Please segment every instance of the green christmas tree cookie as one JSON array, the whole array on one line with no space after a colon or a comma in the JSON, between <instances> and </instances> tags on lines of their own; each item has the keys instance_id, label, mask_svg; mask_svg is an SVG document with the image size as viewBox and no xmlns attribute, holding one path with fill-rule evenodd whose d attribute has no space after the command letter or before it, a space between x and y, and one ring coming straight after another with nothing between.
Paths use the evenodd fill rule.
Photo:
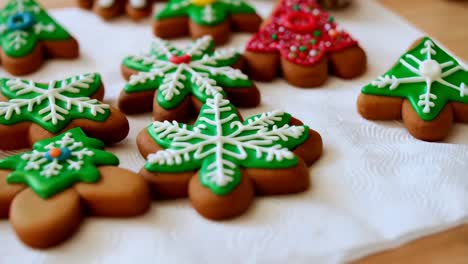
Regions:
<instances>
[{"instance_id":1,"label":"green christmas tree cookie","mask_svg":"<svg viewBox=\"0 0 468 264\"><path fill-rule=\"evenodd\" d=\"M75 128L56 137L36 142L33 147L33 151L0 160L0 169L9 169L14 171L7 176L7 182L11 184L16 183L22 183L28 186L38 195L43 198L47 198L65 190L77 182L97 182L99 179L99 172L96 166L101 165L118 165L119 161L117 157L111 153L103 151L104 143L96 139L88 138L80 128Z\"/></svg>"},{"instance_id":2,"label":"green christmas tree cookie","mask_svg":"<svg viewBox=\"0 0 468 264\"><path fill-rule=\"evenodd\" d=\"M371 119L392 119L389 115L394 107L400 108L403 103L403 110L395 110L395 118L398 118L398 113L402 113L405 123L412 134L419 138L427 140L438 140L446 136L453 120L463 122L468 119L468 113L464 110L468 105L468 68L438 45L429 37L425 37L407 52L402 55L398 61L388 72L364 87L358 105L362 115ZM370 98L374 100L387 100L380 103L382 108L387 110L381 111L384 116L380 117L370 112L377 113L377 109L372 108ZM395 98L404 98L400 102ZM435 131L439 131L436 136ZM412 106L410 108L404 105Z\"/></svg>"},{"instance_id":3,"label":"green christmas tree cookie","mask_svg":"<svg viewBox=\"0 0 468 264\"><path fill-rule=\"evenodd\" d=\"M2 62L7 70L14 74L20 75L30 73L36 70L42 63L44 50L51 56L65 58L73 58L78 56L78 45L75 39L60 25L52 18L47 13L35 0L10 0L4 8L0 12L0 33L1 47L3 51ZM39 43L42 43L44 49L40 48Z\"/></svg>"},{"instance_id":4,"label":"green christmas tree cookie","mask_svg":"<svg viewBox=\"0 0 468 264\"><path fill-rule=\"evenodd\" d=\"M147 211L150 204L150 197L148 188L144 180L138 175L130 171L116 167L119 163L118 158L111 153L103 150L104 145L102 141L89 137L79 128L75 128L53 138L38 141L31 151L0 160L0 218L8 218L21 241L34 248L47 248L61 243L73 234L79 226L85 215L91 215L109 217L129 217L139 215Z\"/></svg>"}]
</instances>

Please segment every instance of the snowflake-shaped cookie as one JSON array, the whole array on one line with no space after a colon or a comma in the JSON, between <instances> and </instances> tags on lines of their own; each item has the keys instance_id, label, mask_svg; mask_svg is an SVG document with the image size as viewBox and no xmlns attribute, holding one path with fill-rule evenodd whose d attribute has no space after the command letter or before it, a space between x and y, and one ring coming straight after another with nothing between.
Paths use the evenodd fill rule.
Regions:
<instances>
[{"instance_id":1,"label":"snowflake-shaped cookie","mask_svg":"<svg viewBox=\"0 0 468 264\"><path fill-rule=\"evenodd\" d=\"M80 128L75 128L65 133L53 138L36 142L33 147L33 151L0 160L0 169L10 169L14 170L7 178L7 183L22 183L27 185L33 190L42 198L47 198L65 190L78 181L87 182L95 182L99 180L99 172L96 167L98 165L118 165L119 162L116 156L108 152L101 150L104 146L101 141L87 137Z\"/></svg>"},{"instance_id":2,"label":"snowflake-shaped cookie","mask_svg":"<svg viewBox=\"0 0 468 264\"><path fill-rule=\"evenodd\" d=\"M194 126L179 123L166 121L162 122L157 121L148 127L146 132L152 140L164 149L148 155L145 170L152 173L174 173L174 177L178 177L176 173L185 173L198 170L199 182L216 196L228 196L237 191L243 180L249 173L243 173L244 169L284 170L304 165L292 151L310 139L315 144L322 144L315 141L317 137L309 137L310 131L307 126L299 125L291 125L291 116L285 112L275 111L253 116L242 121L233 105L219 94L208 100L202 108ZM312 147L309 150L316 160L317 156L316 149ZM147 143L139 142L140 149L145 149Z\"/></svg>"},{"instance_id":3,"label":"snowflake-shaped cookie","mask_svg":"<svg viewBox=\"0 0 468 264\"><path fill-rule=\"evenodd\" d=\"M373 120L380 120L403 119L405 126L412 135L420 140L435 141L443 139L448 135L453 122L468 122L468 71L468 67L446 52L429 37L425 37L412 46L410 50L402 55L394 66L386 73L364 87L358 101L358 110L363 117Z\"/></svg>"},{"instance_id":4,"label":"snowflake-shaped cookie","mask_svg":"<svg viewBox=\"0 0 468 264\"><path fill-rule=\"evenodd\" d=\"M63 56L69 57L65 53L69 53L71 58L76 56L78 48L76 42L67 31L46 13L35 0L10 0L4 8L0 12L0 36L2 49L6 56L12 59L25 57L33 53L40 41L49 41L52 43L57 43L60 41L68 41L70 45L61 47L62 51L68 49L70 52L61 52ZM4 65L8 66L2 58ZM25 67L31 67L26 64Z\"/></svg>"},{"instance_id":5,"label":"snowflake-shaped cookie","mask_svg":"<svg viewBox=\"0 0 468 264\"><path fill-rule=\"evenodd\" d=\"M304 75L328 75L328 69L326 61L330 60L330 65L335 75L345 78L351 78L362 73L366 62L364 53L356 41L345 31L338 27L333 17L329 15L326 11L322 10L315 0L282 0L272 13L266 25L259 30L248 43L246 49L246 57L252 62L249 66L263 74L256 75L268 75L272 68L274 73L279 64L268 67L263 67L261 61L257 66L256 61L262 58L252 55L260 54L257 56L279 54L281 59L293 65L299 65L294 68L281 63L281 68L286 79L294 79L302 77L288 77L302 71L302 67L310 68L324 66L320 68L325 73L314 71ZM346 56L346 61L342 62L340 58L330 55L342 53L346 51L353 53ZM344 70L346 66L356 68L353 70Z\"/></svg>"},{"instance_id":6,"label":"snowflake-shaped cookie","mask_svg":"<svg viewBox=\"0 0 468 264\"><path fill-rule=\"evenodd\" d=\"M134 20L138 20L151 15L152 9L152 5L155 0L77 0L79 6L86 9L90 9L94 7L95 12L103 18L106 19L111 19L116 17L125 13Z\"/></svg>"},{"instance_id":7,"label":"snowflake-shaped cookie","mask_svg":"<svg viewBox=\"0 0 468 264\"><path fill-rule=\"evenodd\" d=\"M176 108L190 95L202 103L218 94L225 96L224 88L236 88L234 90L256 90L249 78L238 69L231 67L240 61L241 55L233 49L214 50L214 44L211 37L205 36L197 40L187 47L179 49L167 42L160 39L155 40L150 54L139 56L130 56L123 61L124 75L128 75L124 72L129 69L132 73L120 99L120 105L124 104L125 100L133 95L139 96L135 93L157 90L157 104L164 109L169 110ZM255 98L246 98L245 102L255 100L254 105L259 104ZM128 112L125 107L121 108L124 112Z\"/></svg>"},{"instance_id":8,"label":"snowflake-shaped cookie","mask_svg":"<svg viewBox=\"0 0 468 264\"><path fill-rule=\"evenodd\" d=\"M35 248L46 248L54 246L62 242L75 233L85 215L111 217L130 217L144 213L149 208L150 200L148 187L142 177L130 171L116 167L119 162L117 157L111 153L103 150L104 145L102 141L89 137L79 128L74 128L53 138L39 141L33 146L33 150L25 153L13 156L0 160L0 218L8 218L18 237L24 243Z\"/></svg>"},{"instance_id":9,"label":"snowflake-shaped cookie","mask_svg":"<svg viewBox=\"0 0 468 264\"><path fill-rule=\"evenodd\" d=\"M211 35L217 44L222 44L227 42L230 31L255 32L260 25L261 19L256 13L255 9L243 0L169 0L166 6L155 15L154 30L155 34L162 38L170 38L181 37L190 33L193 39L206 35Z\"/></svg>"},{"instance_id":10,"label":"snowflake-shaped cookie","mask_svg":"<svg viewBox=\"0 0 468 264\"><path fill-rule=\"evenodd\" d=\"M38 124L45 129L53 133L60 131L73 119L88 119L98 121L105 121L110 115L109 105L102 103L95 99L89 97L93 95L101 88L101 79L99 74L86 74L59 81L52 81L48 84L35 83L31 81L27 81L18 79L2 79L1 94L9 100L5 102L0 102L0 124L6 125L10 125L25 121L30 121Z\"/></svg>"}]
</instances>

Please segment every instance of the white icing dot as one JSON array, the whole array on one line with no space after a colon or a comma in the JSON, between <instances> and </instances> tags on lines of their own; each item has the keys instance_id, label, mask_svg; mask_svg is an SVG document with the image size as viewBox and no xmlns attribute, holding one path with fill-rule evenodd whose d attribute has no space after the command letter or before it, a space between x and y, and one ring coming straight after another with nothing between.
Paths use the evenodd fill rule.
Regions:
<instances>
[{"instance_id":1,"label":"white icing dot","mask_svg":"<svg viewBox=\"0 0 468 264\"><path fill-rule=\"evenodd\" d=\"M296 35L296 40L301 40L302 39L301 35Z\"/></svg>"},{"instance_id":2,"label":"white icing dot","mask_svg":"<svg viewBox=\"0 0 468 264\"><path fill-rule=\"evenodd\" d=\"M330 47L332 45L331 42L327 41L326 43L325 41L325 46L328 47Z\"/></svg>"},{"instance_id":3,"label":"white icing dot","mask_svg":"<svg viewBox=\"0 0 468 264\"><path fill-rule=\"evenodd\" d=\"M313 57L317 55L317 51L315 50L310 50L309 52L309 56L312 56Z\"/></svg>"},{"instance_id":4,"label":"white icing dot","mask_svg":"<svg viewBox=\"0 0 468 264\"><path fill-rule=\"evenodd\" d=\"M325 30L327 30L327 31L331 29L331 25L327 23L327 24L324 25Z\"/></svg>"},{"instance_id":5,"label":"white icing dot","mask_svg":"<svg viewBox=\"0 0 468 264\"><path fill-rule=\"evenodd\" d=\"M292 52L296 51L297 49L297 47L295 46L291 46L290 49Z\"/></svg>"},{"instance_id":6,"label":"white icing dot","mask_svg":"<svg viewBox=\"0 0 468 264\"><path fill-rule=\"evenodd\" d=\"M283 27L279 27L278 30L280 32L284 32L285 30L285 28Z\"/></svg>"},{"instance_id":7,"label":"white icing dot","mask_svg":"<svg viewBox=\"0 0 468 264\"><path fill-rule=\"evenodd\" d=\"M314 16L318 16L320 14L320 10L316 9L315 8L312 12L312 13Z\"/></svg>"}]
</instances>

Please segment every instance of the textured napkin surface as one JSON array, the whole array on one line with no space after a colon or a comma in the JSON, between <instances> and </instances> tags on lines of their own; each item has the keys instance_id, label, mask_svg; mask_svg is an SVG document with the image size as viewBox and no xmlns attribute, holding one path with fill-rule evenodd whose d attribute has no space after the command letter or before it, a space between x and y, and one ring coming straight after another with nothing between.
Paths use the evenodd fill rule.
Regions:
<instances>
[{"instance_id":1,"label":"textured napkin surface","mask_svg":"<svg viewBox=\"0 0 468 264\"><path fill-rule=\"evenodd\" d=\"M0 220L0 263L255 263L339 263L382 249L399 245L407 240L459 224L466 218L468 210L468 149L468 126L457 123L446 143L428 143L414 140L403 127L401 122L370 122L363 119L356 112L356 99L362 86L384 72L412 42L423 34L373 1L359 0L352 8L333 13L339 23L360 41L369 56L369 70L365 75L350 82L331 77L323 88L306 90L292 87L280 79L272 83L258 83L262 96L262 106L255 109L241 110L244 116L275 109L286 110L323 135L325 150L320 161L311 167L312 189L302 194L279 197L258 198L246 214L231 221L211 222L198 215L187 200L154 202L151 211L142 217L133 219L86 219L78 233L63 245L43 252L28 249L18 241L8 221ZM76 74L96 71L102 73L106 88L106 100L114 105L124 83L119 70L121 60L127 55L148 51L152 37L150 19L138 24L122 19L106 24L91 13L75 9L51 11L53 16L77 37L81 45L81 59L74 61L54 61L47 63L39 72L27 77L37 81L63 78ZM135 135L151 121L151 114L131 117L131 130L129 138L110 150L118 154L123 167L136 171L144 164L135 147ZM227 46L242 49L249 38L249 34L238 34ZM253 1L264 17L270 12L273 2ZM189 40L183 39L178 42L183 45ZM0 66L1 76L7 75Z\"/></svg>"}]
</instances>

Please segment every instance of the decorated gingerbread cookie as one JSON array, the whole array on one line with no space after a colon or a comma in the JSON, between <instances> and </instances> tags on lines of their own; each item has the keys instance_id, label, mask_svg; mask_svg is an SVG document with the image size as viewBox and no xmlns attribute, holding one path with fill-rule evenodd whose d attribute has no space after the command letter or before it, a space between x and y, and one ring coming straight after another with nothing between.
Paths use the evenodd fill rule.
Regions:
<instances>
[{"instance_id":1,"label":"decorated gingerbread cookie","mask_svg":"<svg viewBox=\"0 0 468 264\"><path fill-rule=\"evenodd\" d=\"M1 50L0 56L1 62L7 71L15 75L23 75L31 73L39 69L45 57L64 58L74 58L78 57L79 51L78 43L68 32L46 13L35 0L10 0L4 8L0 12L0 28Z\"/></svg>"},{"instance_id":2,"label":"decorated gingerbread cookie","mask_svg":"<svg viewBox=\"0 0 468 264\"><path fill-rule=\"evenodd\" d=\"M250 117L243 121L233 105L219 94L210 98L202 108L196 123L192 126L173 121L155 122L140 132L137 142L141 154L148 159L145 166L140 172L145 178L158 198L170 198L189 197L194 208L203 216L210 219L223 219L235 217L246 211L252 202L254 195L271 195L295 193L307 190L309 186L309 167L322 153L322 141L320 135L286 113L278 111L268 112Z\"/></svg>"},{"instance_id":3,"label":"decorated gingerbread cookie","mask_svg":"<svg viewBox=\"0 0 468 264\"><path fill-rule=\"evenodd\" d=\"M222 44L228 42L231 31L238 32L256 32L262 20L256 13L255 9L243 0L169 0L168 4L160 11L155 15L154 32L158 37L165 38L174 38L189 35L195 39L207 35L211 35L217 44Z\"/></svg>"},{"instance_id":4,"label":"decorated gingerbread cookie","mask_svg":"<svg viewBox=\"0 0 468 264\"><path fill-rule=\"evenodd\" d=\"M75 127L81 127L89 135L100 139L109 144L119 142L127 136L129 129L128 121L124 114L107 104L101 102L104 95L104 88L99 74L92 73L73 77L59 81L52 81L47 84L37 83L25 80L4 78L0 80L0 139L0 149L6 150L30 147L33 143L41 139L48 138Z\"/></svg>"},{"instance_id":5,"label":"decorated gingerbread cookie","mask_svg":"<svg viewBox=\"0 0 468 264\"><path fill-rule=\"evenodd\" d=\"M131 18L135 20L139 20L143 18L151 15L152 11L152 7L155 0L78 0L78 3L81 8L90 9L94 9L95 12L104 19L108 20L119 16L125 13Z\"/></svg>"},{"instance_id":6,"label":"decorated gingerbread cookie","mask_svg":"<svg viewBox=\"0 0 468 264\"><path fill-rule=\"evenodd\" d=\"M336 76L347 79L361 75L366 69L366 55L360 46L347 32L338 28L333 18L319 7L315 0L281 0L269 19L247 44L245 56L247 61L249 72L253 79L264 81L270 81L280 75L293 85L300 87L316 87L322 85L327 79L329 71Z\"/></svg>"},{"instance_id":7,"label":"decorated gingerbread cookie","mask_svg":"<svg viewBox=\"0 0 468 264\"><path fill-rule=\"evenodd\" d=\"M208 99L217 94L221 94L228 97L235 105L243 107L256 107L260 102L260 95L256 86L238 68L242 68L243 58L239 53L232 49L214 50L214 43L211 37L205 36L195 41L190 45L182 49L174 47L171 43L159 39L155 39L150 54L139 56L130 56L124 59L122 66L122 74L129 81L121 93L119 100L119 108L125 113L130 114L153 111L155 120L171 120L186 121L193 112L196 116L202 104Z\"/></svg>"},{"instance_id":8,"label":"decorated gingerbread cookie","mask_svg":"<svg viewBox=\"0 0 468 264\"><path fill-rule=\"evenodd\" d=\"M8 218L18 237L26 244L35 248L47 248L58 244L69 238L76 231L86 214L94 216L115 217L129 217L143 214L150 206L150 197L148 187L144 180L138 175L127 170L116 167L119 163L118 158L111 153L102 150L104 143L98 140L87 137L80 128L75 128L53 138L42 140L35 143L32 151L0 160L0 218Z\"/></svg>"},{"instance_id":9,"label":"decorated gingerbread cookie","mask_svg":"<svg viewBox=\"0 0 468 264\"><path fill-rule=\"evenodd\" d=\"M402 55L396 64L385 74L364 87L358 101L358 111L364 118L372 120L395 120L403 119L404 125L413 136L419 139L429 141L436 141L441 140L447 136L453 123L458 122L468 123L468 72L467 66L460 62L429 38L427 37L417 41L409 51Z\"/></svg>"}]
</instances>

